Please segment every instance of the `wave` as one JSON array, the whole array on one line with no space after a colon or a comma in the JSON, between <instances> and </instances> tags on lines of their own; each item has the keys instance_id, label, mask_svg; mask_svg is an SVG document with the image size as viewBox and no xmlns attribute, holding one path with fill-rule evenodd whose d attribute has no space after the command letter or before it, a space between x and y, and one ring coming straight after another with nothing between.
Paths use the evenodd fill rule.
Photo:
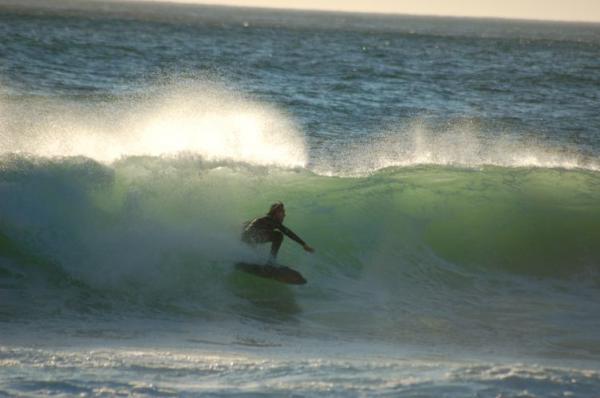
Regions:
<instances>
[{"instance_id":1,"label":"wave","mask_svg":"<svg viewBox=\"0 0 600 398\"><path fill-rule=\"evenodd\" d=\"M590 352L590 339L570 340L574 330L596 330L595 318L577 315L593 313L600 285L600 224L600 175L595 171L531 168L428 166L388 168L364 177L329 177L307 171L230 162L209 162L197 156L157 157L127 157L108 165L85 158L45 158L10 155L0 159L0 292L0 322L62 317L171 317L208 322L287 322L296 334L296 322L302 322L304 333L355 337L428 344L441 341L459 345L485 347L491 340L512 348L515 341L528 341L528 350L548 350L536 337L543 335L565 344L561 355ZM252 250L239 241L241 222L264 213L275 199L285 202L288 214L285 223L318 251L310 256L293 242L285 240L278 261L301 271L309 283L298 289L234 271L235 261L265 261L268 247ZM569 320L558 328L547 315Z\"/></svg>"},{"instance_id":2,"label":"wave","mask_svg":"<svg viewBox=\"0 0 600 398\"><path fill-rule=\"evenodd\" d=\"M187 257L197 264L224 264L253 254L237 241L240 225L245 220L264 213L271 202L282 199L289 208L289 224L308 241L320 248L319 262L323 268L340 267L340 272L368 270L376 258L388 269L408 266L407 261L445 263L469 269L495 270L544 276L571 276L600 263L598 216L600 212L600 175L593 171L532 168L487 167L475 170L448 166L428 166L389 168L365 177L346 178L322 176L300 169L289 170L238 163L210 162L195 156L163 157L127 157L107 166L85 158L50 159L12 155L3 157L0 163L1 227L9 257L15 255L17 246L27 255L51 260L71 275L94 284L110 285L127 278L159 279L161 267ZM294 264L306 261L291 244L287 244L282 255Z\"/></svg>"}]
</instances>

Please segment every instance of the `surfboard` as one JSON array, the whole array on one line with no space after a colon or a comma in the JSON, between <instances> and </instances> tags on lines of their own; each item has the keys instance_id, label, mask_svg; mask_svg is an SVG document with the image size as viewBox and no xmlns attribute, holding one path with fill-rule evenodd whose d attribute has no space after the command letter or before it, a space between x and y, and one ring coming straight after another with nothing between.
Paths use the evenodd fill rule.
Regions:
<instances>
[{"instance_id":1,"label":"surfboard","mask_svg":"<svg viewBox=\"0 0 600 398\"><path fill-rule=\"evenodd\" d=\"M235 264L236 269L244 272L258 276L263 278L272 279L283 283L301 285L307 282L305 278L297 271L285 266L278 266L257 264L251 263L239 262Z\"/></svg>"}]
</instances>

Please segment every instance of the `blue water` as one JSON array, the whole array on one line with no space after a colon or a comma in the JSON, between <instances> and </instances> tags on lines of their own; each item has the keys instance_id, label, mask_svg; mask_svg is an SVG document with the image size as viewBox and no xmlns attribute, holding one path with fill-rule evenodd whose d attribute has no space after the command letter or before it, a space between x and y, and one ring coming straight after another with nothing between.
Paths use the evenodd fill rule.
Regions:
<instances>
[{"instance_id":1,"label":"blue water","mask_svg":"<svg viewBox=\"0 0 600 398\"><path fill-rule=\"evenodd\" d=\"M0 395L297 396L597 397L600 390L600 151L600 25L279 11L168 4L1 0L0 11ZM308 285L289 286L233 271L236 261L265 261L268 248L251 249L239 242L241 222L262 214L278 199L287 204L286 224L317 250L312 256L287 239L278 259L305 275Z\"/></svg>"}]
</instances>

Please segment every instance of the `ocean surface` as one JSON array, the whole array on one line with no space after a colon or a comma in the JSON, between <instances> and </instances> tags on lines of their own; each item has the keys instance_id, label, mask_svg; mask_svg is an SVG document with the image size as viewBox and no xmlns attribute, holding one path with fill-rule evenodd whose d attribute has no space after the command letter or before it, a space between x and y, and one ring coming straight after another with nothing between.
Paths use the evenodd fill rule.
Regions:
<instances>
[{"instance_id":1,"label":"ocean surface","mask_svg":"<svg viewBox=\"0 0 600 398\"><path fill-rule=\"evenodd\" d=\"M0 0L0 396L268 396L511 397L600 397L600 25L522 21L300 12L169 4L78 1ZM253 250L238 241L242 222L264 214L277 199L287 204L285 224L317 250L312 256L286 238L278 261L299 270L309 282L304 286L290 286L234 271L236 261L265 261L269 247Z\"/></svg>"}]
</instances>

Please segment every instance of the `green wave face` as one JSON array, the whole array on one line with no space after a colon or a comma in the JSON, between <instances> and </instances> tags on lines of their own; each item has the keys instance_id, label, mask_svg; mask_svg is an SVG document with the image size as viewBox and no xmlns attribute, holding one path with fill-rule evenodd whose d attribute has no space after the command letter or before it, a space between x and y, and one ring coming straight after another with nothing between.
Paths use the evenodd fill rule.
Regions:
<instances>
[{"instance_id":1,"label":"green wave face","mask_svg":"<svg viewBox=\"0 0 600 398\"><path fill-rule=\"evenodd\" d=\"M366 252L371 256L384 259L389 267L424 248L448 262L461 267L502 270L510 272L542 276L570 276L590 268L598 269L600 249L596 243L600 237L600 181L598 173L586 171L566 171L554 169L520 169L493 167L475 170L446 167L418 167L386 170L365 178L336 180L313 176L307 179L306 190L315 208L328 209L325 215L312 217L310 221L325 230L328 225L337 226L318 237L328 248L342 241L354 243L349 247L343 245L335 255L342 257L352 252L354 258ZM306 196L299 190L289 198ZM323 225L322 218L327 218L328 224Z\"/></svg>"},{"instance_id":2,"label":"green wave face","mask_svg":"<svg viewBox=\"0 0 600 398\"><path fill-rule=\"evenodd\" d=\"M533 342L540 336L572 336L572 330L596 330L594 318L576 315L593 313L600 268L600 174L594 171L490 167L476 170L442 166L385 169L366 177L352 178L319 176L303 169L289 170L234 163L207 163L198 157L129 157L108 166L83 158L46 159L15 157L4 159L0 173L0 288L4 297L0 305L0 322L43 317L150 317L163 316L192 321L245 323L249 320L288 325L292 334L300 324L309 333L370 338L427 345L441 341L485 347L492 338L510 348L525 335ZM285 239L278 261L302 272L309 284L293 287L234 271L237 261L263 262L268 256L267 244L255 251L239 241L242 222L265 213L276 199L284 202L288 212L284 223L317 250L313 256L304 252L295 242ZM556 332L554 320L557 316L570 320ZM577 343L584 349L590 345L585 339ZM511 309L528 302L519 312Z\"/></svg>"},{"instance_id":3,"label":"green wave face","mask_svg":"<svg viewBox=\"0 0 600 398\"><path fill-rule=\"evenodd\" d=\"M350 178L319 176L303 170L285 170L231 163L206 163L194 157L174 158L128 158L108 166L77 158L50 160L15 158L5 160L1 175L4 200L1 206L3 235L11 239L7 256L17 248L28 256L42 256L74 276L94 284L97 273L114 275L117 280L107 279L111 285L119 281L121 271L130 279L148 267L154 270L186 256L199 264L224 264L252 254L237 241L242 221L265 213L271 201L281 200L287 205L288 215L285 223L318 250L317 256L306 256L290 240L284 245L281 262L296 264L311 261L322 267L350 273L367 270L376 262L381 268L379 272L441 261L463 268L506 271L511 273L563 277L598 268L600 261L600 174L591 171L530 168L500 168L465 169L437 166L385 169L366 177Z\"/></svg>"}]
</instances>

